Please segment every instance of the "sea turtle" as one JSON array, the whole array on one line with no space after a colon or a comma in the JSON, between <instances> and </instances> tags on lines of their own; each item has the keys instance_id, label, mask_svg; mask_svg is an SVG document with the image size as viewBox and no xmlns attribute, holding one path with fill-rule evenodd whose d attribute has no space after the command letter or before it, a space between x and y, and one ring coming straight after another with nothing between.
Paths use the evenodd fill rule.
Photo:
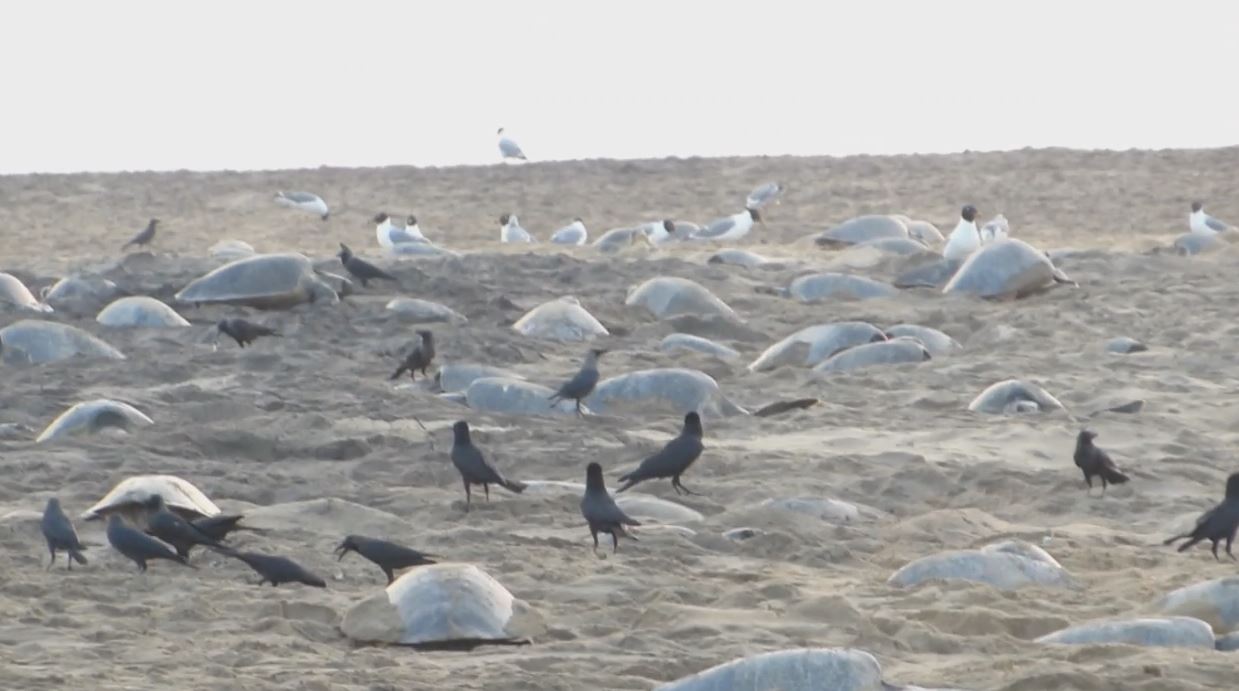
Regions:
<instances>
[{"instance_id":1,"label":"sea turtle","mask_svg":"<svg viewBox=\"0 0 1239 691\"><path fill-rule=\"evenodd\" d=\"M908 238L907 228L901 220L889 215L863 215L848 220L815 236L814 242L820 246L833 247L843 247L885 238Z\"/></svg>"},{"instance_id":2,"label":"sea turtle","mask_svg":"<svg viewBox=\"0 0 1239 691\"><path fill-rule=\"evenodd\" d=\"M117 299L99 312L95 320L102 325L113 327L187 327L191 324L169 306L154 298L146 296L129 296Z\"/></svg>"},{"instance_id":3,"label":"sea turtle","mask_svg":"<svg viewBox=\"0 0 1239 691\"><path fill-rule=\"evenodd\" d=\"M647 411L653 408L666 408L670 412L682 415L693 410L705 415L724 416L748 414L745 410L732 402L724 396L717 382L710 376L697 370L682 368L659 368L630 372L603 380L598 383L594 391L585 401L594 412L603 414L616 408L631 407Z\"/></svg>"},{"instance_id":4,"label":"sea turtle","mask_svg":"<svg viewBox=\"0 0 1239 691\"><path fill-rule=\"evenodd\" d=\"M320 301L335 302L339 300L338 293L315 271L311 261L299 252L256 255L235 260L217 268L192 282L174 296L177 301L197 305L214 303L244 305L260 309L286 309L302 303Z\"/></svg>"},{"instance_id":5,"label":"sea turtle","mask_svg":"<svg viewBox=\"0 0 1239 691\"><path fill-rule=\"evenodd\" d=\"M512 328L523 335L542 339L562 341L585 341L601 335L609 335L608 330L573 297L565 296L542 304L529 311L513 324Z\"/></svg>"},{"instance_id":6,"label":"sea turtle","mask_svg":"<svg viewBox=\"0 0 1239 691\"><path fill-rule=\"evenodd\" d=\"M96 520L118 512L144 518L148 510L147 504L154 495L161 495L167 508L190 520L217 515L222 512L201 490L182 478L171 475L140 475L128 477L119 483L92 507L81 514L83 520Z\"/></svg>"},{"instance_id":7,"label":"sea turtle","mask_svg":"<svg viewBox=\"0 0 1239 691\"><path fill-rule=\"evenodd\" d=\"M502 377L482 377L472 381L464 391L465 404L476 411L521 415L576 415L575 401L569 400L550 401L555 393L553 389L521 379ZM587 407L583 406L583 412L590 412Z\"/></svg>"},{"instance_id":8,"label":"sea turtle","mask_svg":"<svg viewBox=\"0 0 1239 691\"><path fill-rule=\"evenodd\" d=\"M74 275L61 278L53 285L44 287L40 294L41 299L54 308L89 308L93 310L114 298L119 292L118 286L111 280L94 277L85 277Z\"/></svg>"},{"instance_id":9,"label":"sea turtle","mask_svg":"<svg viewBox=\"0 0 1239 691\"><path fill-rule=\"evenodd\" d=\"M1037 385L1015 379L1008 379L989 386L968 405L969 411L993 414L1002 414L1039 412L1065 408L1056 398Z\"/></svg>"},{"instance_id":10,"label":"sea turtle","mask_svg":"<svg viewBox=\"0 0 1239 691\"><path fill-rule=\"evenodd\" d=\"M729 248L720 250L709 256L707 264L716 264L740 266L747 268L756 268L770 263L774 261L757 253L742 249Z\"/></svg>"},{"instance_id":11,"label":"sea turtle","mask_svg":"<svg viewBox=\"0 0 1239 691\"><path fill-rule=\"evenodd\" d=\"M985 583L1001 590L1012 590L1031 585L1066 587L1073 585L1072 577L1053 557L1036 545L1016 540L1006 540L975 549L945 551L915 560L902 567L888 578L887 583L899 587L912 587L928 581L959 580Z\"/></svg>"},{"instance_id":12,"label":"sea turtle","mask_svg":"<svg viewBox=\"0 0 1239 691\"><path fill-rule=\"evenodd\" d=\"M715 316L730 319L739 319L733 309L702 285L686 278L659 276L648 280L630 290L624 305L643 307L659 320L682 315L691 315L701 317Z\"/></svg>"},{"instance_id":13,"label":"sea turtle","mask_svg":"<svg viewBox=\"0 0 1239 691\"><path fill-rule=\"evenodd\" d=\"M0 329L0 343L3 343L2 358L7 363L43 364L79 356L120 360L126 358L121 352L102 340L83 330L66 324L37 320L20 320Z\"/></svg>"},{"instance_id":14,"label":"sea turtle","mask_svg":"<svg viewBox=\"0 0 1239 691\"><path fill-rule=\"evenodd\" d=\"M152 419L136 408L126 403L109 399L99 399L76 403L59 415L35 440L40 443L65 437L83 432L94 433L106 427L126 429L132 426L143 426L153 424Z\"/></svg>"},{"instance_id":15,"label":"sea turtle","mask_svg":"<svg viewBox=\"0 0 1239 691\"><path fill-rule=\"evenodd\" d=\"M411 321L421 323L447 322L457 324L462 324L468 321L466 317L447 306L434 302L415 298L397 297L387 303L386 308Z\"/></svg>"},{"instance_id":16,"label":"sea turtle","mask_svg":"<svg viewBox=\"0 0 1239 691\"><path fill-rule=\"evenodd\" d=\"M23 309L41 313L49 313L54 310L51 306L36 299L26 286L16 277L8 273L0 272L0 302L6 302Z\"/></svg>"},{"instance_id":17,"label":"sea turtle","mask_svg":"<svg viewBox=\"0 0 1239 691\"><path fill-rule=\"evenodd\" d=\"M705 354L723 361L733 361L739 359L740 355L736 350L708 339L690 334L680 333L672 333L663 338L659 345L660 350L664 352L689 351Z\"/></svg>"},{"instance_id":18,"label":"sea turtle","mask_svg":"<svg viewBox=\"0 0 1239 691\"><path fill-rule=\"evenodd\" d=\"M525 602L516 598L494 578L477 566L463 563L439 563L422 566L404 573L381 592L357 604L347 611L340 625L341 631L350 639L361 642L407 645L430 649L468 649L484 644L503 644L522 643L546 630L541 617Z\"/></svg>"},{"instance_id":19,"label":"sea turtle","mask_svg":"<svg viewBox=\"0 0 1239 691\"><path fill-rule=\"evenodd\" d=\"M1036 638L1037 643L1071 645L1093 645L1120 644L1155 647L1199 648L1216 649L1216 636L1208 623L1192 617L1173 616L1099 619L1080 623Z\"/></svg>"},{"instance_id":20,"label":"sea turtle","mask_svg":"<svg viewBox=\"0 0 1239 691\"><path fill-rule=\"evenodd\" d=\"M1055 266L1045 253L1018 239L1006 239L993 242L970 254L943 289L943 293L972 295L984 298L1019 298L1045 290L1057 284L1075 284Z\"/></svg>"},{"instance_id":21,"label":"sea turtle","mask_svg":"<svg viewBox=\"0 0 1239 691\"><path fill-rule=\"evenodd\" d=\"M840 351L861 344L886 340L887 336L881 329L867 322L847 321L812 326L801 329L770 346L747 367L751 372L764 371L787 365L806 367L814 366Z\"/></svg>"},{"instance_id":22,"label":"sea turtle","mask_svg":"<svg viewBox=\"0 0 1239 691\"><path fill-rule=\"evenodd\" d=\"M800 648L761 653L733 660L704 670L692 675L655 687L653 691L755 691L759 690L798 691L883 691L887 689L894 691L899 688L883 684L881 666L872 655L862 650L842 648Z\"/></svg>"},{"instance_id":23,"label":"sea turtle","mask_svg":"<svg viewBox=\"0 0 1239 691\"><path fill-rule=\"evenodd\" d=\"M780 295L793 298L802 303L812 303L827 300L861 300L894 296L898 292L894 286L866 277L835 272L825 272L797 277L784 289L774 291Z\"/></svg>"},{"instance_id":24,"label":"sea turtle","mask_svg":"<svg viewBox=\"0 0 1239 691\"><path fill-rule=\"evenodd\" d=\"M939 330L929 327L911 324L900 324L883 329L889 338L910 337L919 340L933 357L937 357L950 354L957 351L962 350L963 346L949 335Z\"/></svg>"},{"instance_id":25,"label":"sea turtle","mask_svg":"<svg viewBox=\"0 0 1239 691\"><path fill-rule=\"evenodd\" d=\"M837 353L813 368L815 372L823 374L844 372L876 366L923 362L932 358L931 354L922 342L912 337L898 337L893 339L857 345Z\"/></svg>"}]
</instances>

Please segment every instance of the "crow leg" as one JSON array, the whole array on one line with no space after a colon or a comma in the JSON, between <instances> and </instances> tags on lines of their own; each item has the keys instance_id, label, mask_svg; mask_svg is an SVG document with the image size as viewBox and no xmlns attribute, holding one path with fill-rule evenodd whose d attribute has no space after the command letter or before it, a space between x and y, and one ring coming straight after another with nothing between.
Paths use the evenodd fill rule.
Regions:
<instances>
[{"instance_id":1,"label":"crow leg","mask_svg":"<svg viewBox=\"0 0 1239 691\"><path fill-rule=\"evenodd\" d=\"M466 478L463 482L466 495L466 512L468 512L470 507L471 499L471 494L469 482Z\"/></svg>"},{"instance_id":2,"label":"crow leg","mask_svg":"<svg viewBox=\"0 0 1239 691\"><path fill-rule=\"evenodd\" d=\"M598 533L597 529L592 526L591 525L590 530L593 541L593 550L596 555L599 543L597 533Z\"/></svg>"},{"instance_id":3,"label":"crow leg","mask_svg":"<svg viewBox=\"0 0 1239 691\"><path fill-rule=\"evenodd\" d=\"M1215 560L1220 561L1220 558L1217 551L1218 549L1218 545L1219 541L1215 539L1211 540L1212 544L1211 552L1215 558Z\"/></svg>"},{"instance_id":4,"label":"crow leg","mask_svg":"<svg viewBox=\"0 0 1239 691\"><path fill-rule=\"evenodd\" d=\"M1235 556L1232 552L1232 545L1234 538L1234 534L1227 536L1225 550L1228 555L1233 560L1237 560Z\"/></svg>"},{"instance_id":5,"label":"crow leg","mask_svg":"<svg viewBox=\"0 0 1239 691\"><path fill-rule=\"evenodd\" d=\"M684 494L688 495L699 496L703 496L698 493L694 492L690 490L680 482L679 475L673 477L672 482L673 488L677 488L677 490L683 490Z\"/></svg>"},{"instance_id":6,"label":"crow leg","mask_svg":"<svg viewBox=\"0 0 1239 691\"><path fill-rule=\"evenodd\" d=\"M50 570L54 565L55 560L56 556L56 552L54 548L50 547L49 546L49 550L51 554L51 558L47 567L47 570Z\"/></svg>"},{"instance_id":7,"label":"crow leg","mask_svg":"<svg viewBox=\"0 0 1239 691\"><path fill-rule=\"evenodd\" d=\"M483 483L484 492L486 501L489 502L489 486L487 483Z\"/></svg>"},{"instance_id":8,"label":"crow leg","mask_svg":"<svg viewBox=\"0 0 1239 691\"><path fill-rule=\"evenodd\" d=\"M617 552L618 546L618 532L614 529L610 531L613 542L613 554Z\"/></svg>"}]
</instances>

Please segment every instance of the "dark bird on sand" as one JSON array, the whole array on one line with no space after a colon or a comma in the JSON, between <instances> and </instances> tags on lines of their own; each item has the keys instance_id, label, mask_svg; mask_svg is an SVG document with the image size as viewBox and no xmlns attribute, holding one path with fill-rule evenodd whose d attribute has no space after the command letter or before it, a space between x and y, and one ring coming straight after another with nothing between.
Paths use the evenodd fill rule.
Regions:
<instances>
[{"instance_id":1,"label":"dark bird on sand","mask_svg":"<svg viewBox=\"0 0 1239 691\"><path fill-rule=\"evenodd\" d=\"M1169 545L1178 540L1188 538L1187 542L1177 548L1180 553L1205 539L1212 543L1212 553L1216 560L1220 560L1217 549L1219 541L1225 539L1225 551L1232 559L1236 559L1232 552L1232 546L1239 524L1239 471L1228 476L1224 500L1201 515L1192 531L1166 539L1163 544Z\"/></svg>"},{"instance_id":2,"label":"dark bird on sand","mask_svg":"<svg viewBox=\"0 0 1239 691\"><path fill-rule=\"evenodd\" d=\"M112 514L108 520L106 532L109 543L119 552L136 563L140 572L146 572L148 560L164 559L176 562L191 568L196 568L188 562L184 556L179 555L164 543L126 524L123 518L118 514Z\"/></svg>"},{"instance_id":3,"label":"dark bird on sand","mask_svg":"<svg viewBox=\"0 0 1239 691\"><path fill-rule=\"evenodd\" d=\"M470 486L479 484L483 486L486 499L489 502L489 484L496 484L518 494L524 491L525 483L507 479L485 458L480 449L473 445L467 421L459 421L453 424L454 439L451 454L453 464L461 474L466 495L466 511L468 511L471 503L471 495Z\"/></svg>"},{"instance_id":4,"label":"dark bird on sand","mask_svg":"<svg viewBox=\"0 0 1239 691\"><path fill-rule=\"evenodd\" d=\"M260 529L238 524L245 517L240 514L220 514L215 516L203 517L191 521L192 526L204 535L218 542L224 541L230 533L239 530L244 530L261 533L266 531Z\"/></svg>"},{"instance_id":5,"label":"dark bird on sand","mask_svg":"<svg viewBox=\"0 0 1239 691\"><path fill-rule=\"evenodd\" d=\"M262 577L256 585L261 585L269 582L274 588L283 583L301 583L309 586L325 588L327 583L320 577L312 573L290 559L279 556L266 555L250 552L239 552L230 550L226 553L245 563Z\"/></svg>"},{"instance_id":6,"label":"dark bird on sand","mask_svg":"<svg viewBox=\"0 0 1239 691\"><path fill-rule=\"evenodd\" d=\"M179 557L188 557L190 551L194 546L203 545L222 551L228 550L209 536L182 517L168 508L162 496L155 493L147 502L147 506L151 511L147 518L147 533L172 546Z\"/></svg>"},{"instance_id":7,"label":"dark bird on sand","mask_svg":"<svg viewBox=\"0 0 1239 691\"><path fill-rule=\"evenodd\" d=\"M598 547L598 533L610 533L613 543L613 553L618 550L618 538L622 536L638 540L624 529L625 525L637 526L642 524L624 513L606 489L601 466L594 461L587 465L586 488L580 504L581 511L588 524L594 544L594 552Z\"/></svg>"},{"instance_id":8,"label":"dark bird on sand","mask_svg":"<svg viewBox=\"0 0 1239 691\"><path fill-rule=\"evenodd\" d=\"M392 275L376 266L354 255L345 244L340 243L340 250L337 255L344 267L349 273L360 281L363 287L368 286L368 280L388 280L399 283L398 279Z\"/></svg>"},{"instance_id":9,"label":"dark bird on sand","mask_svg":"<svg viewBox=\"0 0 1239 691\"><path fill-rule=\"evenodd\" d=\"M41 521L41 530L45 538L51 557L48 566L49 571L54 565L57 550L65 551L68 555L66 562L68 570L71 570L73 560L82 565L89 563L81 552L87 548L81 544L72 522L64 512L57 497L50 497L47 502Z\"/></svg>"},{"instance_id":10,"label":"dark bird on sand","mask_svg":"<svg viewBox=\"0 0 1239 691\"><path fill-rule=\"evenodd\" d=\"M280 333L269 327L240 318L234 318L221 319L217 324L218 332L228 336L235 340L239 347L243 348L258 338L266 336L281 337Z\"/></svg>"},{"instance_id":11,"label":"dark bird on sand","mask_svg":"<svg viewBox=\"0 0 1239 691\"><path fill-rule=\"evenodd\" d=\"M1128 482L1130 478L1122 472L1106 452L1093 444L1093 440L1098 436L1096 432L1081 430L1078 435L1074 456L1075 465L1082 470L1090 492L1093 486L1093 476L1100 476L1103 496L1108 484L1120 484Z\"/></svg>"},{"instance_id":12,"label":"dark bird on sand","mask_svg":"<svg viewBox=\"0 0 1239 691\"><path fill-rule=\"evenodd\" d=\"M575 399L577 413L582 414L581 401L589 396L594 390L599 380L598 359L608 351L604 349L592 349L587 352L583 363L579 371L570 379L562 384L556 392L547 399L551 401L551 408L561 400Z\"/></svg>"},{"instance_id":13,"label":"dark bird on sand","mask_svg":"<svg viewBox=\"0 0 1239 691\"><path fill-rule=\"evenodd\" d=\"M152 218L144 229L136 234L126 243L121 247L122 251L132 245L143 246L147 245L154 239L156 232L156 226L160 223L159 219Z\"/></svg>"},{"instance_id":14,"label":"dark bird on sand","mask_svg":"<svg viewBox=\"0 0 1239 691\"><path fill-rule=\"evenodd\" d=\"M389 380L398 379L404 372L408 372L411 380L415 382L415 371L419 371L426 377L426 369L431 363L435 355L434 334L428 330L418 330L419 342L409 353Z\"/></svg>"},{"instance_id":15,"label":"dark bird on sand","mask_svg":"<svg viewBox=\"0 0 1239 691\"><path fill-rule=\"evenodd\" d=\"M680 477L699 457L704 450L702 425L698 412L686 413L680 434L671 440L659 451L643 460L636 469L620 477L620 481L626 483L616 491L622 492L645 480L660 478L671 478L671 484L676 494L696 494L681 484Z\"/></svg>"},{"instance_id":16,"label":"dark bird on sand","mask_svg":"<svg viewBox=\"0 0 1239 691\"><path fill-rule=\"evenodd\" d=\"M336 549L339 562L348 552L353 551L380 567L387 577L388 585L394 581L394 570L436 563L431 555L384 540L356 535L348 535Z\"/></svg>"}]
</instances>

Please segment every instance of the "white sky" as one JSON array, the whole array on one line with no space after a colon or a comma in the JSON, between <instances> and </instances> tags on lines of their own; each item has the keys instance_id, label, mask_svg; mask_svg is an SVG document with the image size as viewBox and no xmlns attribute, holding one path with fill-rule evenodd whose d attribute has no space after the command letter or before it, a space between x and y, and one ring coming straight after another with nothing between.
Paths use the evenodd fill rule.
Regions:
<instances>
[{"instance_id":1,"label":"white sky","mask_svg":"<svg viewBox=\"0 0 1239 691\"><path fill-rule=\"evenodd\" d=\"M575 158L929 152L1051 146L1091 148L1207 147L1239 144L1239 1L1084 0L702 2L685 0L565 1L293 2L226 0L212 3L42 0L6 4L0 36L0 173L185 169L223 169L484 163L498 160L494 131L503 124L532 160Z\"/></svg>"}]
</instances>

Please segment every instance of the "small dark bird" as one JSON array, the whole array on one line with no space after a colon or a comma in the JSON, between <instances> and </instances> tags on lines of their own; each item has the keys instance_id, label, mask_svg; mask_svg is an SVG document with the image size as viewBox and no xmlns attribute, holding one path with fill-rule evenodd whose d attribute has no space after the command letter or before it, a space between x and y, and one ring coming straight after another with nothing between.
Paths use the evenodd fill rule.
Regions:
<instances>
[{"instance_id":1,"label":"small dark bird","mask_svg":"<svg viewBox=\"0 0 1239 691\"><path fill-rule=\"evenodd\" d=\"M126 524L120 514L113 514L109 517L106 532L109 543L119 552L136 563L140 572L147 571L147 560L166 559L195 569L185 557L174 552L170 547L150 536Z\"/></svg>"},{"instance_id":2,"label":"small dark bird","mask_svg":"<svg viewBox=\"0 0 1239 691\"><path fill-rule=\"evenodd\" d=\"M489 501L489 484L496 484L518 494L524 491L525 487L524 483L506 479L492 464L487 461L482 453L471 441L469 425L466 421L459 421L453 424L454 441L451 451L451 458L454 465L461 474L466 494L466 511L468 511L471 503L470 485L482 484L487 501Z\"/></svg>"},{"instance_id":3,"label":"small dark bird","mask_svg":"<svg viewBox=\"0 0 1239 691\"><path fill-rule=\"evenodd\" d=\"M1121 471L1107 453L1093 444L1093 439L1097 438L1097 433L1087 430L1081 430L1078 435L1074 456L1074 463L1082 470L1090 492L1093 486L1093 476L1100 476L1103 496L1108 484L1120 484L1128 482L1130 478Z\"/></svg>"},{"instance_id":4,"label":"small dark bird","mask_svg":"<svg viewBox=\"0 0 1239 691\"><path fill-rule=\"evenodd\" d=\"M608 351L604 349L592 349L587 352L583 363L579 371L569 380L561 385L557 391L549 399L553 408L560 400L575 399L577 415L582 414L581 401L592 393L599 380L598 359Z\"/></svg>"},{"instance_id":5,"label":"small dark bird","mask_svg":"<svg viewBox=\"0 0 1239 691\"><path fill-rule=\"evenodd\" d=\"M587 465L586 487L580 506L582 514L588 523L594 544L593 550L597 553L599 532L611 534L613 542L613 553L618 550L618 536L628 537L635 541L638 539L625 530L624 525L639 526L641 523L627 516L618 506L606 489L601 466L594 461Z\"/></svg>"},{"instance_id":6,"label":"small dark bird","mask_svg":"<svg viewBox=\"0 0 1239 691\"><path fill-rule=\"evenodd\" d=\"M1179 539L1191 538L1177 549L1182 552L1203 540L1210 540L1212 544L1212 553L1216 560L1221 561L1217 553L1219 540L1226 539L1225 551L1232 559L1236 559L1231 549L1239 524L1239 471L1228 476L1224 500L1200 516L1191 532L1175 536L1163 542L1168 546Z\"/></svg>"},{"instance_id":7,"label":"small dark bird","mask_svg":"<svg viewBox=\"0 0 1239 691\"><path fill-rule=\"evenodd\" d=\"M226 552L226 548L187 521L179 515L169 510L162 496L155 493L145 504L151 511L147 518L147 533L169 544L175 549L178 556L187 558L191 549L195 546L202 545Z\"/></svg>"},{"instance_id":8,"label":"small dark bird","mask_svg":"<svg viewBox=\"0 0 1239 691\"><path fill-rule=\"evenodd\" d=\"M240 348L244 348L248 344L260 337L267 336L281 337L280 333L269 327L251 322L241 318L228 318L220 320L216 325L219 332L234 339Z\"/></svg>"},{"instance_id":9,"label":"small dark bird","mask_svg":"<svg viewBox=\"0 0 1239 691\"><path fill-rule=\"evenodd\" d=\"M419 342L406 357L402 363L389 380L395 380L407 371L412 381L415 381L415 371L420 371L426 377L426 369L431 363L435 356L434 334L428 330L418 330Z\"/></svg>"},{"instance_id":10,"label":"small dark bird","mask_svg":"<svg viewBox=\"0 0 1239 691\"><path fill-rule=\"evenodd\" d=\"M87 548L81 544L73 524L61 507L59 499L55 497L50 497L47 502L41 521L41 529L47 543L51 556L48 566L49 571L54 565L57 549L67 552L68 556L66 560L68 570L72 569L72 562L76 560L80 565L87 565L87 559L80 553Z\"/></svg>"},{"instance_id":11,"label":"small dark bird","mask_svg":"<svg viewBox=\"0 0 1239 691\"><path fill-rule=\"evenodd\" d=\"M309 586L325 588L327 583L320 577L310 572L292 560L284 557L259 554L258 553L230 551L226 553L245 563L262 577L257 586L269 582L274 588L283 583L301 583Z\"/></svg>"},{"instance_id":12,"label":"small dark bird","mask_svg":"<svg viewBox=\"0 0 1239 691\"><path fill-rule=\"evenodd\" d=\"M353 276L359 280L364 288L368 285L368 280L388 280L399 283L398 279L385 271L354 255L345 244L340 243L340 250L338 256L345 269Z\"/></svg>"},{"instance_id":13,"label":"small dark bird","mask_svg":"<svg viewBox=\"0 0 1239 691\"><path fill-rule=\"evenodd\" d=\"M156 232L156 226L160 223L159 219L152 218L144 229L131 238L121 249L123 250L132 245L143 246L147 245L154 239Z\"/></svg>"},{"instance_id":14,"label":"small dark bird","mask_svg":"<svg viewBox=\"0 0 1239 691\"><path fill-rule=\"evenodd\" d=\"M237 514L221 514L214 516L204 517L191 521L192 526L204 535L218 542L225 540L230 533L239 530L246 530L254 532L266 532L260 529L239 525L239 521L243 520L243 515Z\"/></svg>"},{"instance_id":15,"label":"small dark bird","mask_svg":"<svg viewBox=\"0 0 1239 691\"><path fill-rule=\"evenodd\" d=\"M672 486L678 496L682 491L688 495L696 494L681 484L680 477L698 458L705 449L702 442L703 430L700 418L697 412L690 412L685 415L682 429L679 435L671 440L660 450L642 461L638 468L618 479L625 484L616 491L622 492L647 479L664 478L670 477Z\"/></svg>"},{"instance_id":16,"label":"small dark bird","mask_svg":"<svg viewBox=\"0 0 1239 691\"><path fill-rule=\"evenodd\" d=\"M355 535L348 535L336 549L339 561L351 550L380 567L387 577L389 585L394 579L394 570L436 563L428 554L383 540Z\"/></svg>"}]
</instances>

